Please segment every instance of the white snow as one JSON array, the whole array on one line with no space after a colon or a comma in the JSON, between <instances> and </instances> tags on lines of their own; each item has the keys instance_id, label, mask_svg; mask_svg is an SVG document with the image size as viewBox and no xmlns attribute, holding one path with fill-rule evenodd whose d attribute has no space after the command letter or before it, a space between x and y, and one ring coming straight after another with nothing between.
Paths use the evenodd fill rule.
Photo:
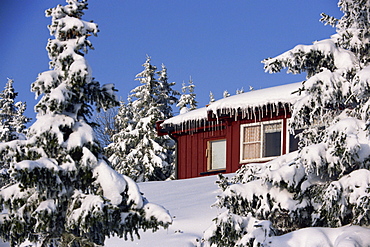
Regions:
<instances>
[{"instance_id":1,"label":"white snow","mask_svg":"<svg viewBox=\"0 0 370 247\"><path fill-rule=\"evenodd\" d=\"M46 168L52 170L57 171L60 169L55 160L49 158L43 157L35 161L29 160L25 160L15 164L14 167L14 168L18 170L25 169L32 170L36 168Z\"/></svg>"},{"instance_id":2,"label":"white snow","mask_svg":"<svg viewBox=\"0 0 370 247\"><path fill-rule=\"evenodd\" d=\"M152 231L140 232L141 240L128 241L115 237L106 240L105 246L109 247L128 246L135 246L150 247L154 246L169 247L188 247L197 245L196 239L200 239L203 235L204 231L211 225L213 219L224 210L209 207L216 201L216 196L221 192L215 183L217 176L188 179L159 182L151 182L139 183L140 190L148 200L164 206L171 214L173 218L173 223L167 230L161 229L154 233ZM370 229L356 226L346 226L339 228L306 228L281 236L271 238L268 247L314 247L318 246L327 247L351 246L358 247L370 246ZM159 207L148 202L147 206L150 214L150 208ZM0 242L0 247L7 247L10 245ZM229 174L230 177L235 174Z\"/></svg>"},{"instance_id":3,"label":"white snow","mask_svg":"<svg viewBox=\"0 0 370 247\"><path fill-rule=\"evenodd\" d=\"M280 60L285 62L291 59L293 56L292 54L303 52L304 53L308 53L311 51L317 51L321 52L324 56L333 56L333 60L336 67L340 70L350 70L357 65L357 60L353 53L349 51L339 47L335 43L336 35L333 35L332 38L314 42L312 45L297 45L292 49L272 59L268 59L268 63L271 64L275 62ZM267 67L265 71L272 73L271 68Z\"/></svg>"},{"instance_id":4,"label":"white snow","mask_svg":"<svg viewBox=\"0 0 370 247\"><path fill-rule=\"evenodd\" d=\"M146 246L177 247L194 246L197 238L199 239L203 236L203 231L207 229L212 223L212 219L216 217L220 210L211 207L220 191L215 183L217 176L211 176L209 177L199 178L158 182L152 182L138 183L141 191L148 200L159 204L165 207L170 213L173 218L173 222L167 230L161 229L153 234L151 231L144 232L140 232L141 240L127 241L114 237L106 240L105 245L110 247L121 246Z\"/></svg>"},{"instance_id":5,"label":"white snow","mask_svg":"<svg viewBox=\"0 0 370 247\"><path fill-rule=\"evenodd\" d=\"M110 167L108 165L105 161L101 160L100 160L99 164L95 167L93 172L94 176L96 179L96 183L100 184L103 190L103 195L111 201L113 205L117 205L122 202L122 198L121 194L125 189L127 185L125 178Z\"/></svg>"},{"instance_id":6,"label":"white snow","mask_svg":"<svg viewBox=\"0 0 370 247\"><path fill-rule=\"evenodd\" d=\"M68 150L72 149L76 147L80 147L87 143L94 143L95 135L93 128L88 124L81 120L79 121L74 124L72 129L73 131L66 142L66 145Z\"/></svg>"},{"instance_id":7,"label":"white snow","mask_svg":"<svg viewBox=\"0 0 370 247\"><path fill-rule=\"evenodd\" d=\"M209 207L216 201L216 196L221 192L215 183L218 178L216 175L207 177L179 180L159 182L147 182L138 184L145 197L149 200L164 206L170 213L173 217L173 223L167 230L161 229L153 234L151 231L140 233L142 239L131 241L125 241L116 237L111 238L106 240L105 245L110 247L121 246L138 246L149 247L153 246L170 247L186 247L195 246L199 244L195 239L201 239L205 230L211 225L213 219L224 210ZM310 247L325 246L329 247L340 246L352 246L359 247L370 246L370 229L356 226L347 226L339 228L309 228L303 229L278 237L272 237L270 247L294 247L298 246L303 247ZM227 176L233 176L233 173ZM317 243L323 243L319 246Z\"/></svg>"},{"instance_id":8,"label":"white snow","mask_svg":"<svg viewBox=\"0 0 370 247\"><path fill-rule=\"evenodd\" d=\"M238 109L245 110L252 108L261 108L270 104L275 105L279 103L288 103L293 104L301 97L297 94L291 94L296 91L303 85L299 82L279 86L256 90L251 91L236 95L221 99L210 104L206 109L215 113L219 110L223 113L227 113L228 114L233 111L237 111Z\"/></svg>"},{"instance_id":9,"label":"white snow","mask_svg":"<svg viewBox=\"0 0 370 247\"><path fill-rule=\"evenodd\" d=\"M166 125L179 125L182 123L189 121L196 121L205 120L207 117L207 109L206 107L202 107L194 110L183 113L166 120L161 124Z\"/></svg>"},{"instance_id":10,"label":"white snow","mask_svg":"<svg viewBox=\"0 0 370 247\"><path fill-rule=\"evenodd\" d=\"M54 200L50 199L47 200L40 203L40 204L35 211L36 212L47 211L49 213L56 211L56 206Z\"/></svg>"},{"instance_id":11,"label":"white snow","mask_svg":"<svg viewBox=\"0 0 370 247\"><path fill-rule=\"evenodd\" d=\"M370 246L370 229L365 228L357 226L346 226L338 228L309 228L301 229L291 233L286 234L282 236L272 238L271 242L269 246L272 247L312 247L316 246L325 247L363 247Z\"/></svg>"},{"instance_id":12,"label":"white snow","mask_svg":"<svg viewBox=\"0 0 370 247\"><path fill-rule=\"evenodd\" d=\"M299 82L279 86L246 92L218 100L205 107L186 112L166 120L162 124L162 126L181 126L181 128L186 129L196 126L207 120L207 112L211 112L215 114L219 111L222 114L234 115L236 116L241 113L245 117L251 119L255 118L255 110L257 110L264 114L268 111L267 106L273 107L272 112L275 112L279 103L283 104L287 111L289 110L291 105L298 101L301 96L298 93L292 94L296 91L303 85Z\"/></svg>"}]
</instances>

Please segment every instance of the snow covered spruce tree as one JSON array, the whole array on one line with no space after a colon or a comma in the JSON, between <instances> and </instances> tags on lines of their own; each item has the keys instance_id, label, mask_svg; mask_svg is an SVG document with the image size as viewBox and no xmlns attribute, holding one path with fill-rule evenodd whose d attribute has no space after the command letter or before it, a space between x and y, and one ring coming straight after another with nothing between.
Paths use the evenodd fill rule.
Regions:
<instances>
[{"instance_id":1,"label":"snow covered spruce tree","mask_svg":"<svg viewBox=\"0 0 370 247\"><path fill-rule=\"evenodd\" d=\"M182 93L180 98L179 101L176 106L180 108L180 114L182 114L188 112L197 108L196 93L195 95L194 90L195 86L192 79L191 77L190 79L187 86L184 82L182 85Z\"/></svg>"},{"instance_id":2,"label":"snow covered spruce tree","mask_svg":"<svg viewBox=\"0 0 370 247\"><path fill-rule=\"evenodd\" d=\"M26 103L19 101L15 103L15 98L19 95L15 91L13 86L14 80L8 79L4 90L0 94L0 142L5 142L17 139L25 139L25 132L26 124L31 120L24 115L26 108Z\"/></svg>"},{"instance_id":3,"label":"snow covered spruce tree","mask_svg":"<svg viewBox=\"0 0 370 247\"><path fill-rule=\"evenodd\" d=\"M25 139L25 135L26 123L30 121L30 119L23 115L26 108L26 103L20 101L16 102L14 101L18 94L14 89L13 85L14 81L12 79L8 79L4 90L0 94L0 142L6 142L18 139ZM5 184L9 183L9 176L8 172L9 166L9 161L3 158L0 162L0 187L4 186ZM7 157L4 155L0 152L2 155L2 157Z\"/></svg>"},{"instance_id":4,"label":"snow covered spruce tree","mask_svg":"<svg viewBox=\"0 0 370 247\"><path fill-rule=\"evenodd\" d=\"M84 56L92 44L86 39L92 34L96 35L98 31L97 24L80 20L87 5L87 0L67 0L67 4L46 10L46 16L52 17L52 23L49 27L50 32L55 38L49 40L47 48L50 59L50 70L39 74L31 89L41 98L36 106L37 120L29 129L26 140L21 141L17 140L2 144L0 149L7 149L12 157L10 173L15 182L11 185L4 187L0 190L0 212L0 237L5 241L9 241L12 246L17 246L26 241L38 242L40 246L90 246L103 245L107 236L116 235L123 237L138 235L138 229L157 229L161 225L166 227L172 220L164 208L148 202L141 194L136 184L129 178L119 174L111 168L102 154L102 150L95 137L91 124L88 120L94 106L100 109L107 109L118 104L115 97L113 84L102 86L92 78L90 69Z\"/></svg>"},{"instance_id":5,"label":"snow covered spruce tree","mask_svg":"<svg viewBox=\"0 0 370 247\"><path fill-rule=\"evenodd\" d=\"M214 94L210 91L209 98L209 104L213 103L214 102L215 102Z\"/></svg>"},{"instance_id":6,"label":"snow covered spruce tree","mask_svg":"<svg viewBox=\"0 0 370 247\"><path fill-rule=\"evenodd\" d=\"M231 246L268 246L272 236L311 226L338 227L350 224L370 226L370 120L369 116L370 96L370 0L353 1L341 0L339 6L344 14L340 20L323 14L322 22L335 26L337 33L328 39L315 42L311 45L299 45L277 57L264 60L266 72L276 73L286 67L289 73L307 73L307 77L298 93L302 96L294 106L291 125L295 130L304 130L300 136L300 150L278 158L265 164L253 164L243 167L231 181L222 178L219 182L224 191L218 198L216 205L228 210L213 221L216 223L204 234L204 245Z\"/></svg>"},{"instance_id":7,"label":"snow covered spruce tree","mask_svg":"<svg viewBox=\"0 0 370 247\"><path fill-rule=\"evenodd\" d=\"M113 142L108 148L108 152L111 153L110 160L117 171L130 177L138 182L144 181L163 180L167 179L173 175L174 169L174 147L175 143L167 136L158 136L156 132L155 126L158 121L172 117L172 110L171 105L177 103L177 98L178 92L172 89L173 83L168 83L166 66L162 65L162 71L156 72L157 68L150 63L151 58L147 57L147 61L143 64L144 70L136 76L136 80L140 81L141 85L132 90L127 104L122 104L116 119L117 123L121 130L117 134L113 136Z\"/></svg>"}]
</instances>

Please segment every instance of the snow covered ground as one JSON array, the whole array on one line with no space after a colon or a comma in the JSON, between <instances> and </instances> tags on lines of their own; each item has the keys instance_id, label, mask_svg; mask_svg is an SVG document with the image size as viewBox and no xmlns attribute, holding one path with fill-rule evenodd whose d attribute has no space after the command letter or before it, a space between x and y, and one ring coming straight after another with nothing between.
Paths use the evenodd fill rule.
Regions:
<instances>
[{"instance_id":1,"label":"snow covered ground","mask_svg":"<svg viewBox=\"0 0 370 247\"><path fill-rule=\"evenodd\" d=\"M151 247L155 246L168 247L194 247L196 243L196 239L201 239L203 233L211 224L213 219L220 213L224 211L216 208L211 208L211 206L216 200L216 196L221 192L215 183L218 179L216 175L207 177L161 182L153 182L139 183L140 189L150 202L157 203L167 208L173 217L173 224L166 230L161 229L153 234L151 231L140 234L142 239L131 242L116 238L107 239L106 244L107 247L129 246L138 246ZM270 247L337 247L341 246L354 247L370 247L370 229L356 226L347 226L339 228L309 228L303 229L281 236L271 238ZM231 178L234 174L229 175Z\"/></svg>"},{"instance_id":2,"label":"snow covered ground","mask_svg":"<svg viewBox=\"0 0 370 247\"><path fill-rule=\"evenodd\" d=\"M107 247L126 246L142 246L181 247L194 246L197 238L200 239L204 231L211 225L212 221L220 211L216 208L211 208L211 206L216 200L216 196L221 192L215 183L218 178L217 176L210 176L208 177L160 182L147 182L138 184L145 197L151 202L159 204L165 207L169 211L173 218L173 224L166 230L161 229L153 234L151 231L140 233L142 239L138 240L136 239L132 242L117 238L108 239L105 244Z\"/></svg>"},{"instance_id":3,"label":"snow covered ground","mask_svg":"<svg viewBox=\"0 0 370 247\"><path fill-rule=\"evenodd\" d=\"M153 234L151 231L145 232L140 232L141 240L128 241L115 237L106 240L105 246L109 247L130 246L134 246L151 247L155 246L168 247L194 247L196 243L196 239L200 239L205 231L211 224L213 219L224 210L209 207L216 201L216 196L221 192L215 183L218 178L217 176L210 176L209 177L159 182L151 182L139 183L140 190L149 201L155 203L162 205L169 210L173 218L173 223L167 230L161 229ZM326 228L310 228L302 229L292 233L277 237L271 238L270 247L314 247L318 246L327 247L331 247L342 246L341 244L348 244L343 246L370 247L370 229L353 226L348 226L334 229ZM10 245L0 242L0 247L7 247Z\"/></svg>"}]
</instances>

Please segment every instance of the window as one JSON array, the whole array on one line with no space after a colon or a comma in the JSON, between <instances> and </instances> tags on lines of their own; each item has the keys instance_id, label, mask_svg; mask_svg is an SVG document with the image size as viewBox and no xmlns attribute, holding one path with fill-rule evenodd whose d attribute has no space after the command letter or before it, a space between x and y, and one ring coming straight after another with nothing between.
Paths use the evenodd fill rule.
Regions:
<instances>
[{"instance_id":1,"label":"window","mask_svg":"<svg viewBox=\"0 0 370 247\"><path fill-rule=\"evenodd\" d=\"M207 144L207 151L208 169L211 170L216 170L225 169L226 167L226 142L225 138L220 140L208 141Z\"/></svg>"},{"instance_id":2,"label":"window","mask_svg":"<svg viewBox=\"0 0 370 247\"><path fill-rule=\"evenodd\" d=\"M288 126L287 137L289 141L287 148L287 152L293 152L297 150L298 150L300 138L297 135L302 133L303 131L303 129L293 130L293 133L291 127L291 123L292 119L288 119Z\"/></svg>"},{"instance_id":3,"label":"window","mask_svg":"<svg viewBox=\"0 0 370 247\"><path fill-rule=\"evenodd\" d=\"M250 124L246 124L241 126L241 132L242 136L241 141L241 161L248 161L265 158L278 156L282 154L282 120L277 121L265 122Z\"/></svg>"},{"instance_id":4,"label":"window","mask_svg":"<svg viewBox=\"0 0 370 247\"><path fill-rule=\"evenodd\" d=\"M288 132L289 134L289 152L292 152L298 150L299 144L299 139L297 135L301 133L302 133L303 130L301 129L299 130L295 130L294 133L290 133L290 131Z\"/></svg>"}]
</instances>

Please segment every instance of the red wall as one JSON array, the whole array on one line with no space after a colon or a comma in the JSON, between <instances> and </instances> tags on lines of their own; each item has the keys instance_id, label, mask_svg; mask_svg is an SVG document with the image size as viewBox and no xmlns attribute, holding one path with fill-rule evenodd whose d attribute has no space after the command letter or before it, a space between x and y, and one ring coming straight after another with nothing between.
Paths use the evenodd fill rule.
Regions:
<instances>
[{"instance_id":1,"label":"red wall","mask_svg":"<svg viewBox=\"0 0 370 247\"><path fill-rule=\"evenodd\" d=\"M177 173L179 179L190 178L195 177L199 177L200 173L207 172L207 159L206 157L207 141L213 139L218 139L226 137L226 130L214 130L216 131L199 132L191 134L184 135L178 136L177 153Z\"/></svg>"},{"instance_id":2,"label":"red wall","mask_svg":"<svg viewBox=\"0 0 370 247\"><path fill-rule=\"evenodd\" d=\"M214 139L226 139L226 143L227 147L226 156L226 173L231 173L237 171L243 164L239 163L240 155L240 124L257 122L254 120L242 120L234 121L230 119L226 119L222 121L223 126L221 130L200 130L194 133L178 133L174 135L177 140L177 177L181 179L197 177L204 175L207 175L207 160L206 156L207 142ZM282 148L284 154L286 149L286 128L287 130L286 117L291 117L284 114L279 114L279 116L261 118L261 121L265 121L281 119L285 119L283 122L283 144Z\"/></svg>"}]
</instances>

